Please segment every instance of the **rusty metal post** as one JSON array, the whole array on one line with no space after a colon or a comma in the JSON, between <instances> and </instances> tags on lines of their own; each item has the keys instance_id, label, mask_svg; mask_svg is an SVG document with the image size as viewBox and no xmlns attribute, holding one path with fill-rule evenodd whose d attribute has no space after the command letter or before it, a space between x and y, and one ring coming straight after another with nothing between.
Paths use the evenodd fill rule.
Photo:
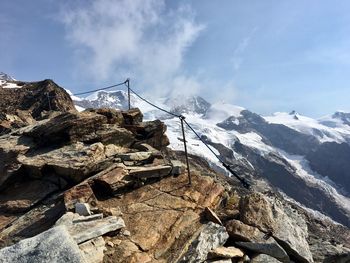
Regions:
<instances>
[{"instance_id":1,"label":"rusty metal post","mask_svg":"<svg viewBox=\"0 0 350 263\"><path fill-rule=\"evenodd\" d=\"M128 91L128 107L129 111L131 108L130 93L130 85L129 87L130 83L130 79L129 78L125 81Z\"/></svg>"},{"instance_id":2,"label":"rusty metal post","mask_svg":"<svg viewBox=\"0 0 350 263\"><path fill-rule=\"evenodd\" d=\"M178 117L180 118L182 131L184 146L186 160L188 176L189 181L189 185L191 185L192 184L191 177L190 169L189 164L187 148L186 140L185 136L184 123L183 124L185 117L183 116Z\"/></svg>"}]
</instances>

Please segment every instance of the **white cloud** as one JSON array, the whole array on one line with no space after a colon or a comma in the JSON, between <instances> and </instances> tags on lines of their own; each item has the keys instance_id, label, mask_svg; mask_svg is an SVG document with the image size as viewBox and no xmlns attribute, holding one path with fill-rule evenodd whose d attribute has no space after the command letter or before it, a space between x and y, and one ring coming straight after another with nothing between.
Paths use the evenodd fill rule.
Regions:
<instances>
[{"instance_id":1,"label":"white cloud","mask_svg":"<svg viewBox=\"0 0 350 263\"><path fill-rule=\"evenodd\" d=\"M257 27L255 27L249 34L240 41L235 49L234 49L232 58L231 60L233 65L234 71L240 70L239 69L244 60L243 55L251 40L257 30Z\"/></svg>"},{"instance_id":2,"label":"white cloud","mask_svg":"<svg viewBox=\"0 0 350 263\"><path fill-rule=\"evenodd\" d=\"M199 85L196 79L186 77L181 69L186 51L198 37L204 26L195 22L193 13L190 7L182 6L175 10L167 10L164 1L156 0L97 0L68 10L67 6L62 11L61 21L65 24L67 39L77 51L77 58L79 62L79 72L91 74L92 79L101 81L115 79L114 75L129 76L133 79L137 79L139 83L157 92L163 92L165 86L174 89L183 88L184 84L188 90L197 89Z\"/></svg>"}]
</instances>

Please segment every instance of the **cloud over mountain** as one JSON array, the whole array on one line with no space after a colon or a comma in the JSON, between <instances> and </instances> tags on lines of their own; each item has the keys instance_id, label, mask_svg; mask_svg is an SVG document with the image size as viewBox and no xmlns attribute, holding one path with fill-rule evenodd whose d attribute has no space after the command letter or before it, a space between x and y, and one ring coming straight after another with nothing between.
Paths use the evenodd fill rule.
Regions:
<instances>
[{"instance_id":1,"label":"cloud over mountain","mask_svg":"<svg viewBox=\"0 0 350 263\"><path fill-rule=\"evenodd\" d=\"M82 5L78 5L71 9L62 8L60 20L65 26L67 40L75 49L79 71L89 73L92 80L107 80L116 79L116 73L121 77L129 76L136 78L148 88L160 92L162 87L167 86L167 90L172 90L183 86L187 83L195 87L199 86L195 77L188 77L181 69L186 51L197 38L204 27L195 21L195 15L189 6L181 5L171 9L166 9L164 1L146 0L129 1L99 0Z\"/></svg>"}]
</instances>

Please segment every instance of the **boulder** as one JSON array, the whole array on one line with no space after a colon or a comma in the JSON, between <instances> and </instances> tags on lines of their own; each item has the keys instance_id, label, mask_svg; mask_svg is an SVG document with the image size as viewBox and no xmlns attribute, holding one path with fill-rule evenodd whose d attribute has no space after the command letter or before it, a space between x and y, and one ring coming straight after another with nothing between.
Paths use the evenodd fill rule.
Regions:
<instances>
[{"instance_id":1,"label":"boulder","mask_svg":"<svg viewBox=\"0 0 350 263\"><path fill-rule=\"evenodd\" d=\"M100 108L96 109L91 108L87 109L86 108L85 112L90 112L97 113L97 114L105 116L107 119L107 123L110 124L116 124L119 126L123 126L124 124L124 117L121 111L116 109L108 108Z\"/></svg>"},{"instance_id":2,"label":"boulder","mask_svg":"<svg viewBox=\"0 0 350 263\"><path fill-rule=\"evenodd\" d=\"M241 221L245 223L256 227L265 232L270 232L276 240L285 250L288 254L293 256L301 262L313 262L313 260L307 240L308 236L308 231L306 223L303 216L286 204L282 204L281 201L276 198L271 198L269 199L263 195L258 193L254 193L242 198L240 202L240 213Z\"/></svg>"},{"instance_id":3,"label":"boulder","mask_svg":"<svg viewBox=\"0 0 350 263\"><path fill-rule=\"evenodd\" d=\"M236 244L241 247L257 253L263 253L271 256L278 259L282 262L290 262L289 257L284 249L268 234L261 232L258 228L247 225L240 221L236 220L231 220L226 223L226 228L229 235L232 240L236 241Z\"/></svg>"},{"instance_id":4,"label":"boulder","mask_svg":"<svg viewBox=\"0 0 350 263\"><path fill-rule=\"evenodd\" d=\"M223 245L227 240L229 236L226 231L225 227L211 222L209 222L201 227L194 238L188 250L185 254L180 262L202 262L206 259L209 252L218 247Z\"/></svg>"},{"instance_id":5,"label":"boulder","mask_svg":"<svg viewBox=\"0 0 350 263\"><path fill-rule=\"evenodd\" d=\"M280 262L289 263L290 261L289 257L282 247L277 244L273 238L271 238L271 239L264 242L259 243L257 242L236 242L236 245L247 250L258 253L262 253L270 256L276 259Z\"/></svg>"},{"instance_id":6,"label":"boulder","mask_svg":"<svg viewBox=\"0 0 350 263\"><path fill-rule=\"evenodd\" d=\"M65 263L69 262L76 263L81 263L85 262L79 247L70 235L64 226L59 226L48 230L38 235L31 238L25 239L14 245L0 250L0 262L6 263L10 262L15 263L42 262L40 263Z\"/></svg>"},{"instance_id":7,"label":"boulder","mask_svg":"<svg viewBox=\"0 0 350 263\"><path fill-rule=\"evenodd\" d=\"M124 118L126 126L127 125L135 125L141 123L143 119L143 115L139 108L133 108L127 111L122 111L123 118Z\"/></svg>"},{"instance_id":8,"label":"boulder","mask_svg":"<svg viewBox=\"0 0 350 263\"><path fill-rule=\"evenodd\" d=\"M136 125L125 125L125 127L133 133L138 141L141 143L146 143L159 150L164 148L169 145L169 140L165 134L166 130L166 125L162 122L160 120L156 120L154 121L149 121L140 123Z\"/></svg>"}]
</instances>

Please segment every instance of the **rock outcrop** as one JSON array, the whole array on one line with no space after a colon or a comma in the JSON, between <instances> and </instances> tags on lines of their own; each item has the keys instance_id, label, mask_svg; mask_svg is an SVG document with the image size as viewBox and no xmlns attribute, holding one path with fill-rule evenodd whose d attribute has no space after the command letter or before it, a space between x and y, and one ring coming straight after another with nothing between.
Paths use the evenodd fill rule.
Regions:
<instances>
[{"instance_id":1,"label":"rock outcrop","mask_svg":"<svg viewBox=\"0 0 350 263\"><path fill-rule=\"evenodd\" d=\"M0 103L0 116L6 116L6 131L0 137L0 244L0 262L78 262L96 263L101 262L298 262L326 262L330 260L341 262L348 258L350 233L347 228L315 218L304 210L287 202L275 192L257 193L254 188L249 191L241 187L232 179L214 172L204 160L195 156L189 156L192 180L190 185L184 163L184 154L167 148L166 126L160 120L143 122L140 110L121 111L110 109L89 109L80 113L70 110L70 100L64 102L65 95L51 81L40 83L48 86L62 101L50 101L51 108L47 108L48 98L41 97L35 102L23 95L22 101L3 112ZM20 123L18 108L23 116L31 116L31 121ZM23 87L23 92L29 92L39 83ZM18 106L21 102L31 107Z\"/></svg>"}]
</instances>

